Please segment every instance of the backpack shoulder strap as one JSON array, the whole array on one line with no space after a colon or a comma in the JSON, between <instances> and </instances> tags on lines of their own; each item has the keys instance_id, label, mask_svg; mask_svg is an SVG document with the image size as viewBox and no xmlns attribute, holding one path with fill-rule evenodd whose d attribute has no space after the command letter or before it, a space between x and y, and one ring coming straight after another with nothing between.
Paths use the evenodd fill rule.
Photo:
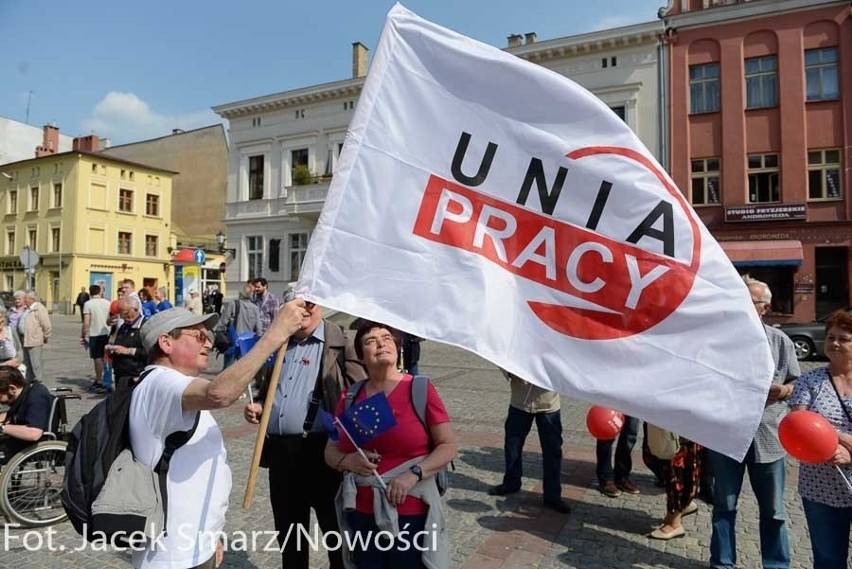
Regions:
<instances>
[{"instance_id":1,"label":"backpack shoulder strap","mask_svg":"<svg viewBox=\"0 0 852 569\"><path fill-rule=\"evenodd\" d=\"M417 375L413 377L411 388L411 397L413 407L418 418L426 430L428 435L430 432L426 414L428 391L428 385L430 381L429 377L425 375Z\"/></svg>"},{"instance_id":2,"label":"backpack shoulder strap","mask_svg":"<svg viewBox=\"0 0 852 569\"><path fill-rule=\"evenodd\" d=\"M361 380L354 383L349 386L344 400L344 411L350 408L358 394L365 385L367 380Z\"/></svg>"}]
</instances>

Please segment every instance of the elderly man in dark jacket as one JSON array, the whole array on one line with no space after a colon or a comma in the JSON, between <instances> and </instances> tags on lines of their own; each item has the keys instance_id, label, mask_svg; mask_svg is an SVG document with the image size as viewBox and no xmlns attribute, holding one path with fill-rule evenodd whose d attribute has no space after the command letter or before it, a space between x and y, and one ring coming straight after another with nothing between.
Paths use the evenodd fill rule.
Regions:
<instances>
[{"instance_id":1,"label":"elderly man in dark jacket","mask_svg":"<svg viewBox=\"0 0 852 569\"><path fill-rule=\"evenodd\" d=\"M128 387L137 380L147 364L148 355L143 345L140 332L144 319L141 309L141 301L137 295L125 295L118 300L118 307L120 318L113 327L110 343L105 347L105 351L111 356L116 389L123 389Z\"/></svg>"}]
</instances>

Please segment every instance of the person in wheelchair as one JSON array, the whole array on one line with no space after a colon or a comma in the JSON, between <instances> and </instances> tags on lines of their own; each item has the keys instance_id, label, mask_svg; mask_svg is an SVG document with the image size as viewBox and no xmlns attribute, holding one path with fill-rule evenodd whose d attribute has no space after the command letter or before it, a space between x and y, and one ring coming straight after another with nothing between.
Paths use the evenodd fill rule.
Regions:
<instances>
[{"instance_id":1,"label":"person in wheelchair","mask_svg":"<svg viewBox=\"0 0 852 569\"><path fill-rule=\"evenodd\" d=\"M0 404L10 406L5 413L0 414L0 466L17 453L40 440L47 429L53 397L48 388L38 381L28 382L18 369L14 367L0 365Z\"/></svg>"}]
</instances>

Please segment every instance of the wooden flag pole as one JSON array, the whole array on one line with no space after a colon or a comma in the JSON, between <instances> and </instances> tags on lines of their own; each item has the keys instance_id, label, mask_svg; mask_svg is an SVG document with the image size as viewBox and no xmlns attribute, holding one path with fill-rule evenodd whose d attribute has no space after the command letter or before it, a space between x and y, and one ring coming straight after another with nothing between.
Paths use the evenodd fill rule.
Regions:
<instances>
[{"instance_id":1,"label":"wooden flag pole","mask_svg":"<svg viewBox=\"0 0 852 569\"><path fill-rule=\"evenodd\" d=\"M243 503L243 509L249 509L251 505L259 471L259 465L275 395L286 349L286 343L278 350L274 364L268 387L257 434Z\"/></svg>"}]
</instances>

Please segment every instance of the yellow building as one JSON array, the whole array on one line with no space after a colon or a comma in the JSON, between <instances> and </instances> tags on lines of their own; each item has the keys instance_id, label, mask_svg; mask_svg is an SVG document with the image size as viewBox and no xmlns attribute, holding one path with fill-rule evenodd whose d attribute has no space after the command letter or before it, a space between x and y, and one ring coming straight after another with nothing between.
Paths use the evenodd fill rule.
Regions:
<instances>
[{"instance_id":1,"label":"yellow building","mask_svg":"<svg viewBox=\"0 0 852 569\"><path fill-rule=\"evenodd\" d=\"M47 308L68 314L81 287L96 283L102 285L108 298L114 298L119 279L132 278L138 288L169 287L170 274L172 179L175 172L92 152L98 146L95 136L74 140L76 150L0 165L0 211L3 215L0 237L0 285L6 290L24 289L29 284L21 256L26 246L33 249L40 259L34 270L34 287Z\"/></svg>"}]
</instances>

